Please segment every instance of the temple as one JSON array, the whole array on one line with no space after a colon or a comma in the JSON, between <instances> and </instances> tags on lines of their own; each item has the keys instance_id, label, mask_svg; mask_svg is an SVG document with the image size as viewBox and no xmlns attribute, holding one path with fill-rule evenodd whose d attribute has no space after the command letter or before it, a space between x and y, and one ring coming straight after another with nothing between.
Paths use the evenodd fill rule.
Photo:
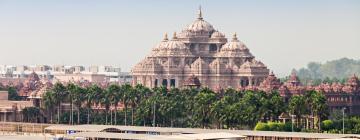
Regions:
<instances>
[{"instance_id":1,"label":"temple","mask_svg":"<svg viewBox=\"0 0 360 140\"><path fill-rule=\"evenodd\" d=\"M310 91L314 90L320 92L324 94L327 100L327 104L331 111L344 109L348 114L355 115L360 115L360 83L358 77L355 75L351 76L345 84L335 83L329 84L331 83L323 83L317 86L307 85L308 86L302 85L294 71L289 77L289 78L286 82L282 83L280 81L273 73L270 73L264 81L258 86L253 88L252 90L258 90L263 91L267 93L274 91L278 91L285 101L289 100L291 96L304 95L306 91Z\"/></svg>"},{"instance_id":2,"label":"temple","mask_svg":"<svg viewBox=\"0 0 360 140\"><path fill-rule=\"evenodd\" d=\"M189 86L189 81L195 81L192 79L196 78L197 83L191 83L190 86L195 86L208 87L212 89L251 87L259 85L269 73L269 71L265 65L260 61L256 60L244 43L239 40L235 33L229 41L224 34L216 30L211 24L204 20L201 9L200 7L197 19L178 34L174 33L171 39L168 39L167 33L161 42L153 48L151 53L144 59L133 67L131 72L133 77L133 85L141 84L151 88L160 86L171 87L175 87L179 88Z\"/></svg>"}]
</instances>

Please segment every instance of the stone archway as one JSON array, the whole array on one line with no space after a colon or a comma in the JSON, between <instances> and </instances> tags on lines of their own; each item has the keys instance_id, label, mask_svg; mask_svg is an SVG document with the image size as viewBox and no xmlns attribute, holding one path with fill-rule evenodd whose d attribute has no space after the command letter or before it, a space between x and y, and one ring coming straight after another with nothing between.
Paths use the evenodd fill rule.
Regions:
<instances>
[{"instance_id":1,"label":"stone archway","mask_svg":"<svg viewBox=\"0 0 360 140\"><path fill-rule=\"evenodd\" d=\"M249 78L247 77L244 77L240 78L240 85L241 87L245 87L249 85Z\"/></svg>"}]
</instances>

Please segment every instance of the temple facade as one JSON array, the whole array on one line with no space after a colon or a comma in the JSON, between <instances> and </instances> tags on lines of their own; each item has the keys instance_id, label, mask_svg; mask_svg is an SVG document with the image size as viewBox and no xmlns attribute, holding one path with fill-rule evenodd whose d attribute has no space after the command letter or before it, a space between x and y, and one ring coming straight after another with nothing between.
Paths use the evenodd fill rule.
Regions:
<instances>
[{"instance_id":1,"label":"temple facade","mask_svg":"<svg viewBox=\"0 0 360 140\"><path fill-rule=\"evenodd\" d=\"M269 73L269 71L265 65L260 61L256 60L245 44L238 39L236 34L228 41L224 34L218 31L209 23L203 19L201 8L199 10L197 19L178 34L174 33L171 39L168 39L166 33L163 40L153 48L151 53L144 59L133 67L131 71L133 78L132 85L141 84L151 88L160 86L181 88L187 85L195 77L198 81L196 86L208 87L214 89L229 88L227 87L236 88L258 86L266 77Z\"/></svg>"},{"instance_id":2,"label":"temple facade","mask_svg":"<svg viewBox=\"0 0 360 140\"><path fill-rule=\"evenodd\" d=\"M263 91L268 93L274 91L278 91L285 101L289 100L291 96L302 95L307 91L315 90L324 94L327 100L327 104L331 111L344 109L349 114L356 115L360 115L360 81L356 75L351 76L345 84L335 83L329 84L331 83L323 83L317 86L307 85L302 85L295 73L293 72L289 77L289 78L286 82L282 83L280 81L273 73L270 73L264 81L258 86L252 88L252 90L258 90Z\"/></svg>"}]
</instances>

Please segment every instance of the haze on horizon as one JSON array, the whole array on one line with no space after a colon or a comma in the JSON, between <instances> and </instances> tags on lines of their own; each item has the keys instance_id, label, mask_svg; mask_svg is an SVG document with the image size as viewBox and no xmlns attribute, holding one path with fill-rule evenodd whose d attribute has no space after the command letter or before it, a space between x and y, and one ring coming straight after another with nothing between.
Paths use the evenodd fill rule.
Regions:
<instances>
[{"instance_id":1,"label":"haze on horizon","mask_svg":"<svg viewBox=\"0 0 360 140\"><path fill-rule=\"evenodd\" d=\"M202 6L204 19L229 37L236 31L240 40L244 42L257 59L265 63L268 67L281 77L289 74L291 69L303 67L310 61L323 62L344 57L355 59L360 59L360 1L354 0L305 0L301 1L289 0L281 0L267 1L263 0L249 1L226 0L222 1L189 0L173 1L162 0L152 1L140 0L136 1L126 0L122 1L110 0L101 1L91 0L66 0L58 1L36 0L29 1L23 0L0 0L0 64L22 65L27 64L46 64L51 65L55 64L78 65L116 65L127 71L147 55L156 44L161 41L165 32L171 36L174 31L179 32L195 19L198 6Z\"/></svg>"}]
</instances>

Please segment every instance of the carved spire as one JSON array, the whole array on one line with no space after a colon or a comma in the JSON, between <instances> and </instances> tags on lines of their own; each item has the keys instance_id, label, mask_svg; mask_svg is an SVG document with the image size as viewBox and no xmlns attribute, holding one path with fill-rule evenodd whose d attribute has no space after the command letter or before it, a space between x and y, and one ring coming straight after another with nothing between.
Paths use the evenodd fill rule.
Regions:
<instances>
[{"instance_id":1,"label":"carved spire","mask_svg":"<svg viewBox=\"0 0 360 140\"><path fill-rule=\"evenodd\" d=\"M164 38L163 40L166 41L168 41L168 37L167 33L165 33Z\"/></svg>"},{"instance_id":2,"label":"carved spire","mask_svg":"<svg viewBox=\"0 0 360 140\"><path fill-rule=\"evenodd\" d=\"M233 36L232 40L234 41L238 40L236 32L233 34Z\"/></svg>"},{"instance_id":3,"label":"carved spire","mask_svg":"<svg viewBox=\"0 0 360 140\"><path fill-rule=\"evenodd\" d=\"M201 20L203 19L202 14L201 5L199 6L198 15L198 19Z\"/></svg>"},{"instance_id":4,"label":"carved spire","mask_svg":"<svg viewBox=\"0 0 360 140\"><path fill-rule=\"evenodd\" d=\"M272 76L274 76L274 74L272 70L269 75Z\"/></svg>"},{"instance_id":5,"label":"carved spire","mask_svg":"<svg viewBox=\"0 0 360 140\"><path fill-rule=\"evenodd\" d=\"M173 34L173 38L171 39L177 39L177 35L175 31Z\"/></svg>"}]
</instances>

